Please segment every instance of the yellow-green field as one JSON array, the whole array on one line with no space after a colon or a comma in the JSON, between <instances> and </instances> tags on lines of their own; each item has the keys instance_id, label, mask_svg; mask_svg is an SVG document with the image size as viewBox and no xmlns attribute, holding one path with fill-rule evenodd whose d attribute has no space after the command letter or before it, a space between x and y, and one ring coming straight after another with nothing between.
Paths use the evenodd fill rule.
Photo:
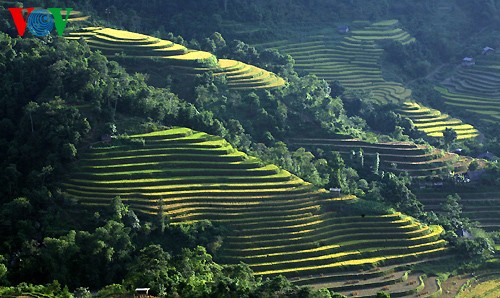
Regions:
<instances>
[{"instance_id":1,"label":"yellow-green field","mask_svg":"<svg viewBox=\"0 0 500 298\"><path fill-rule=\"evenodd\" d=\"M352 209L361 202L353 196L333 197L328 193L272 165L264 165L258 160L236 150L221 138L183 128L132 136L132 140L142 139L145 143L128 140L115 140L108 144L100 144L82 154L71 176L61 185L66 194L90 208L108 205L114 197L119 196L137 212L157 214L161 206L171 225L206 219L228 225L231 229L224 239L220 254L221 261L225 263L246 262L259 275L268 276L283 274L299 285L323 285L346 294L356 291L375 293L384 286L394 293L416 293L424 282L408 283L408 279L419 280L420 274L407 273L403 266L411 263L428 262L448 255L446 243L440 239L441 227L424 225L410 217L395 213L358 214L355 210L348 214L341 210ZM226 60L226 67L237 64Z\"/></svg>"},{"instance_id":2,"label":"yellow-green field","mask_svg":"<svg viewBox=\"0 0 500 298\"><path fill-rule=\"evenodd\" d=\"M222 59L218 60L214 55L208 52L191 50L181 45L175 43L150 36L127 31L100 27L88 27L75 32L71 32L67 38L71 40L84 39L92 49L101 51L106 56L111 59L117 59L125 63L139 59L148 59L147 65L156 65L150 68L145 68L146 71L154 71L157 66L166 70L171 70L173 74L188 76L211 72L218 76L225 76L229 87L233 89L270 89L285 86L285 81L273 73L257 67L233 60Z\"/></svg>"},{"instance_id":3,"label":"yellow-green field","mask_svg":"<svg viewBox=\"0 0 500 298\"><path fill-rule=\"evenodd\" d=\"M439 111L434 109L424 107L414 102L405 102L399 112L404 116L410 119L414 122L416 128L431 137L441 138L446 128L454 129L457 133L457 139L461 140L473 138L479 136L479 132L470 124L464 124L461 120L450 117L449 115L443 114Z\"/></svg>"},{"instance_id":4,"label":"yellow-green field","mask_svg":"<svg viewBox=\"0 0 500 298\"><path fill-rule=\"evenodd\" d=\"M476 281L472 283L460 293L455 297L460 298L496 298L500 297L500 272L492 272L478 277Z\"/></svg>"},{"instance_id":5,"label":"yellow-green field","mask_svg":"<svg viewBox=\"0 0 500 298\"><path fill-rule=\"evenodd\" d=\"M216 73L216 75L223 75L227 78L228 85L235 89L245 89L249 88L262 89L266 89L284 86L286 81L272 73L257 67L234 60L226 59L219 59L218 63L219 69Z\"/></svg>"}]
</instances>

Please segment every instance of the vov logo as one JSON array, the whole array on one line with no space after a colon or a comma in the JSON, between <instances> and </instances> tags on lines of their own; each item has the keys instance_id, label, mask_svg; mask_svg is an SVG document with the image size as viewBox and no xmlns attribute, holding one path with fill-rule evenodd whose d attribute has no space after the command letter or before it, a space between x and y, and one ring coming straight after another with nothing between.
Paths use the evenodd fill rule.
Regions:
<instances>
[{"instance_id":1,"label":"vov logo","mask_svg":"<svg viewBox=\"0 0 500 298\"><path fill-rule=\"evenodd\" d=\"M21 37L25 35L26 27L34 36L41 37L49 35L54 28L54 26L59 36L63 35L67 25L67 21L73 8L65 8L66 14L64 20L61 12L63 8L50 8L46 9L38 8L8 8L11 14L18 32ZM26 13L26 20L23 14L24 10Z\"/></svg>"}]
</instances>

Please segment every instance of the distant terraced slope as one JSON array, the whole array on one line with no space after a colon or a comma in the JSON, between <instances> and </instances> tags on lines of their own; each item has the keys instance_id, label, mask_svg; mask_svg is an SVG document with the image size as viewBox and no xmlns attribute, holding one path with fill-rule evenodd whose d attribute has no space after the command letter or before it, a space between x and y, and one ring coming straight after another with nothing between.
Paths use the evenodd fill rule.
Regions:
<instances>
[{"instance_id":1,"label":"distant terraced slope","mask_svg":"<svg viewBox=\"0 0 500 298\"><path fill-rule=\"evenodd\" d=\"M90 19L90 16L86 15L79 11L73 10L70 13L68 20L69 24L73 24L86 21ZM62 16L66 16L66 13L68 13L64 10L61 11Z\"/></svg>"},{"instance_id":2,"label":"distant terraced slope","mask_svg":"<svg viewBox=\"0 0 500 298\"><path fill-rule=\"evenodd\" d=\"M500 297L500 270L496 270L483 272L476 277L474 282L455 297L457 298L496 298Z\"/></svg>"},{"instance_id":3,"label":"distant terraced slope","mask_svg":"<svg viewBox=\"0 0 500 298\"><path fill-rule=\"evenodd\" d=\"M460 67L452 77L443 81L436 89L444 96L446 105L475 114L480 120L496 124L500 123L500 53L499 52L486 56L481 56L476 59L476 65L472 67Z\"/></svg>"},{"instance_id":4,"label":"distant terraced slope","mask_svg":"<svg viewBox=\"0 0 500 298\"><path fill-rule=\"evenodd\" d=\"M338 81L346 88L368 92L376 100L383 103L388 102L401 102L409 99L412 92L399 83L384 81L380 61L384 50L379 46L378 41L392 40L406 45L415 41L409 34L400 28L398 20L391 20L371 24L367 26L361 26L357 29L353 30L341 39L336 39L334 35L330 36L322 35L312 36L303 40L286 40L256 45L261 47L274 48L292 56L296 62L296 69L314 74L330 83Z\"/></svg>"},{"instance_id":5,"label":"distant terraced slope","mask_svg":"<svg viewBox=\"0 0 500 298\"><path fill-rule=\"evenodd\" d=\"M353 150L356 152L362 149L366 160L366 164L373 164L376 154L379 153L380 163L380 169L401 172L407 172L414 177L431 177L453 173L463 173L467 171L470 160L455 154L445 153L440 150L434 149L429 149L424 146L408 142L376 143L371 143L347 137L339 139L290 139L288 142L292 148L304 147L314 151L319 148L326 150L335 151L341 153L345 159L349 159Z\"/></svg>"},{"instance_id":6,"label":"distant terraced slope","mask_svg":"<svg viewBox=\"0 0 500 298\"><path fill-rule=\"evenodd\" d=\"M416 103L410 102L405 102L399 112L399 113L413 121L417 129L423 132L430 137L443 137L443 132L447 128L453 128L457 133L457 139L460 140L474 138L479 136L479 132L470 124L465 124L459 119L453 118L446 114L443 114L439 111L431 108L427 108Z\"/></svg>"},{"instance_id":7,"label":"distant terraced slope","mask_svg":"<svg viewBox=\"0 0 500 298\"><path fill-rule=\"evenodd\" d=\"M251 88L256 89L267 89L285 86L285 81L281 78L273 73L251 65L249 65L239 61L228 59L218 59L218 69L214 70L216 75L224 75L226 78L229 86L233 89L247 89Z\"/></svg>"},{"instance_id":8,"label":"distant terraced slope","mask_svg":"<svg viewBox=\"0 0 500 298\"><path fill-rule=\"evenodd\" d=\"M226 263L247 262L257 275L270 276L282 273L298 284L326 287L347 293L358 291L371 296L385 286L392 293L412 294L421 289L420 274L409 272L405 264L430 261L448 254L445 241L439 239L442 229L437 226L428 227L400 213L384 214L369 214L345 213L359 203L352 197L331 198L327 193L272 165L263 165L260 161L234 149L223 139L183 128L132 136L133 142L124 140L100 146L83 153L72 174L62 186L67 195L90 207L99 207L109 204L113 197L118 196L138 212L157 214L160 204L173 224L206 219L225 224L232 228L222 247L221 260Z\"/></svg>"},{"instance_id":9,"label":"distant terraced slope","mask_svg":"<svg viewBox=\"0 0 500 298\"><path fill-rule=\"evenodd\" d=\"M486 192L462 192L458 191L458 195L460 196L464 215L475 221L480 223L480 227L488 231L500 231L500 193L493 191ZM429 210L433 210L437 212L441 212L441 206L446 200L447 195L455 192L448 192L450 193L436 192L417 193L417 197Z\"/></svg>"},{"instance_id":10,"label":"distant terraced slope","mask_svg":"<svg viewBox=\"0 0 500 298\"><path fill-rule=\"evenodd\" d=\"M207 72L212 72L216 75L226 75L229 88L238 89L269 89L285 86L285 81L273 73L257 67L233 60L223 59L218 60L216 56L208 52L192 50L170 41L128 31L99 27L88 27L76 32L71 32L67 38L71 40L84 39L92 49L101 51L107 58L128 62L133 61L138 64L145 64L139 67L147 72L169 69L173 74L190 76ZM138 62L142 59L147 59L143 62Z\"/></svg>"}]
</instances>

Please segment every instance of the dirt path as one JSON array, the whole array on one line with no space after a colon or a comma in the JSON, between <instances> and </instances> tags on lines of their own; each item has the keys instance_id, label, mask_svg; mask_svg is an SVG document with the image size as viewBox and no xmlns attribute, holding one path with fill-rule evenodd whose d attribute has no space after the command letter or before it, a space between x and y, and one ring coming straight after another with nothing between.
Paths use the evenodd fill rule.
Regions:
<instances>
[{"instance_id":1,"label":"dirt path","mask_svg":"<svg viewBox=\"0 0 500 298\"><path fill-rule=\"evenodd\" d=\"M438 66L424 77L423 78L424 79L428 80L445 67L449 65L444 63ZM413 83L418 80L422 79L422 78L418 78L413 80L412 80L407 83L407 85L409 85Z\"/></svg>"}]
</instances>

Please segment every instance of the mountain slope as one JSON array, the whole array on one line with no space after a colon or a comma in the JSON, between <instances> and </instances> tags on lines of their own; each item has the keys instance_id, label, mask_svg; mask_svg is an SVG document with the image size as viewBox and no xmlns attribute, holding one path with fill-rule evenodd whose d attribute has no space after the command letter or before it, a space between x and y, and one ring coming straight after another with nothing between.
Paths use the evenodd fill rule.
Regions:
<instances>
[{"instance_id":1,"label":"mountain slope","mask_svg":"<svg viewBox=\"0 0 500 298\"><path fill-rule=\"evenodd\" d=\"M257 67L233 60L223 59L218 60L216 56L208 52L203 51L191 50L183 46L170 41L157 38L150 36L127 31L101 27L87 27L72 33L66 39L73 40L85 40L91 49L101 51L106 57L122 62L135 68L139 67L149 73L157 71L162 73L166 72L178 76L191 76L210 72L216 75L226 75L228 86L233 89L270 89L285 86L285 81L273 73Z\"/></svg>"},{"instance_id":2,"label":"mountain slope","mask_svg":"<svg viewBox=\"0 0 500 298\"><path fill-rule=\"evenodd\" d=\"M295 66L297 70L314 74L330 83L338 80L345 88L367 92L375 100L382 103L406 101L411 97L411 91L399 83L386 81L382 75L382 70L380 62L383 52L378 42L391 40L405 45L416 41L409 34L400 28L398 20L389 20L370 24L365 22L353 22L353 29L344 36L330 31L326 33L320 31L316 34L312 33L308 38L284 40L267 43L257 44L257 46L268 48L275 48L293 57L296 62Z\"/></svg>"},{"instance_id":3,"label":"mountain slope","mask_svg":"<svg viewBox=\"0 0 500 298\"><path fill-rule=\"evenodd\" d=\"M224 242L221 252L221 261L229 263L247 262L257 275L269 276L279 274L292 278L301 285L324 285L340 291L350 291L360 287L375 290L380 286L400 283L406 281L403 264L421 262L447 253L446 243L438 238L443 228L425 226L409 217L396 213L358 211L362 203L350 196L337 197L322 190L318 190L308 183L272 165L263 165L260 161L234 149L221 138L183 128L131 136L129 140L116 140L108 144L102 144L83 154L73 173L62 185L67 195L90 207L98 207L109 204L113 197L118 196L137 211L149 214L157 214L161 208L172 224L206 219L225 224L231 229ZM337 281L345 282L365 278L365 283L340 286ZM384 265L380 271L367 270L376 265ZM407 291L414 291L419 283L414 283ZM391 276L381 282L380 276Z\"/></svg>"},{"instance_id":4,"label":"mountain slope","mask_svg":"<svg viewBox=\"0 0 500 298\"><path fill-rule=\"evenodd\" d=\"M469 114L475 115L479 121L483 121L489 124L498 124L500 117L500 53L492 53L494 54L480 56L476 60L476 64L472 67L459 67L452 76L441 82L440 86L436 87L436 90L441 93L445 100L445 104L450 107L457 109L464 110Z\"/></svg>"},{"instance_id":5,"label":"mountain slope","mask_svg":"<svg viewBox=\"0 0 500 298\"><path fill-rule=\"evenodd\" d=\"M369 163L374 164L378 152L380 163L380 169L399 172L406 172L413 177L432 177L454 173L465 173L471 161L470 159L449 153L444 153L437 149L431 149L424 146L409 142L372 143L344 136L337 138L322 139L316 138L291 139L287 142L294 148L304 147L311 151L315 151L319 148L326 150L332 150L341 153L345 159L353 158L352 151L358 152L362 148L364 156L369 158Z\"/></svg>"}]
</instances>

